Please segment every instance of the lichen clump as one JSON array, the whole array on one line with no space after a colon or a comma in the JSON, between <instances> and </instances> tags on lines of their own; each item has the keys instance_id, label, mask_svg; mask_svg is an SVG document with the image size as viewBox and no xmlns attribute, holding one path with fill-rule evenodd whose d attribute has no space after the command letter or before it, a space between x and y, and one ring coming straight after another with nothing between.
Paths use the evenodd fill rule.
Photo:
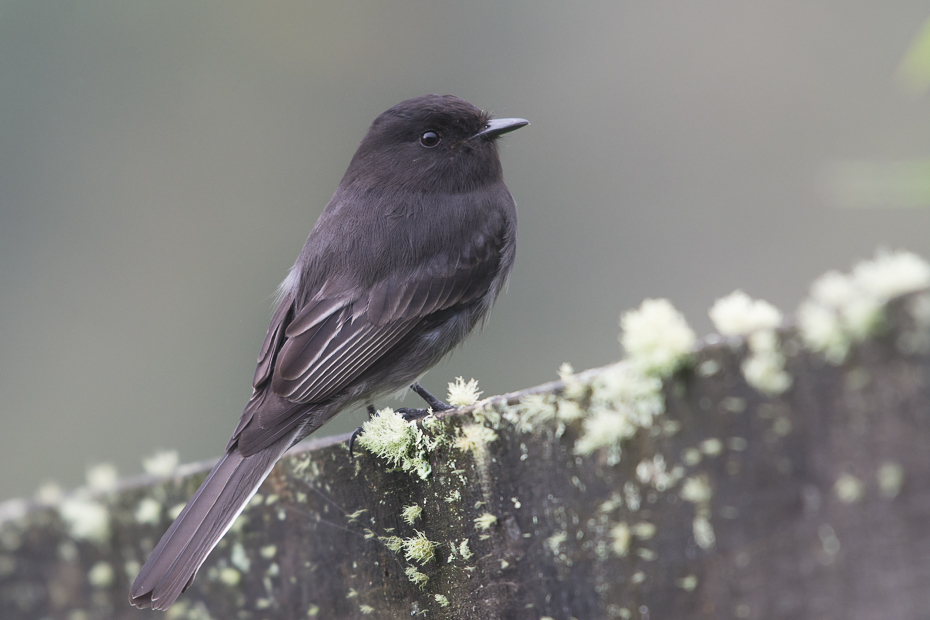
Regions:
<instances>
[{"instance_id":1,"label":"lichen clump","mask_svg":"<svg viewBox=\"0 0 930 620\"><path fill-rule=\"evenodd\" d=\"M822 354L831 363L840 364L845 360L852 344L862 341L881 325L884 317L883 307L893 297L930 287L930 264L913 253L901 251L896 253L879 252L873 260L857 263L849 275L831 271L818 278L811 286L809 298L802 303L797 311L801 336L809 348Z\"/></svg>"},{"instance_id":2,"label":"lichen clump","mask_svg":"<svg viewBox=\"0 0 930 620\"><path fill-rule=\"evenodd\" d=\"M473 405L477 402L482 393L478 388L478 384L477 380L473 378L466 382L461 377L457 377L455 382L448 383L448 390L447 399L449 404L455 407L460 407Z\"/></svg>"},{"instance_id":3,"label":"lichen clump","mask_svg":"<svg viewBox=\"0 0 930 620\"><path fill-rule=\"evenodd\" d=\"M414 504L414 505L407 506L403 509L401 514L402 518L407 524L412 526L418 518L419 519L422 513L422 508L419 506Z\"/></svg>"},{"instance_id":4,"label":"lichen clump","mask_svg":"<svg viewBox=\"0 0 930 620\"><path fill-rule=\"evenodd\" d=\"M781 325L783 317L779 310L764 300L754 300L742 291L738 290L723 298L718 299L709 313L716 328L723 335L745 337L751 354L741 363L741 370L748 384L768 395L779 395L789 388L792 382L790 375L784 369L785 361L775 329Z\"/></svg>"},{"instance_id":5,"label":"lichen clump","mask_svg":"<svg viewBox=\"0 0 930 620\"><path fill-rule=\"evenodd\" d=\"M358 441L359 445L387 461L391 465L397 467L406 472L415 472L420 478L425 480L431 472L431 467L426 457L442 440L441 436L435 439L431 438L414 422L404 420L403 416L388 408L380 411L363 425L363 432Z\"/></svg>"},{"instance_id":6,"label":"lichen clump","mask_svg":"<svg viewBox=\"0 0 930 620\"><path fill-rule=\"evenodd\" d=\"M627 312L621 319L622 332L620 340L632 364L646 374L664 377L669 376L685 363L695 344L696 336L681 314L665 299L646 299L638 310Z\"/></svg>"},{"instance_id":7,"label":"lichen clump","mask_svg":"<svg viewBox=\"0 0 930 620\"><path fill-rule=\"evenodd\" d=\"M429 540L423 532L417 531L415 536L403 540L402 547L405 554L405 558L409 561L416 561L423 566L434 558L436 543Z\"/></svg>"}]
</instances>

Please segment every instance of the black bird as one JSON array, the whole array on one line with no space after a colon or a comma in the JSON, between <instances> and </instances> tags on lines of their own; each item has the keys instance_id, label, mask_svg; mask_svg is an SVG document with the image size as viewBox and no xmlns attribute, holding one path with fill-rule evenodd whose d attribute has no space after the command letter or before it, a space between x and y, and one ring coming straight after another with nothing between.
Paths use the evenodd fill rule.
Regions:
<instances>
[{"instance_id":1,"label":"black bird","mask_svg":"<svg viewBox=\"0 0 930 620\"><path fill-rule=\"evenodd\" d=\"M404 101L378 116L365 135L338 188L312 230L296 262L279 289L280 299L259 355L252 395L221 459L156 546L131 587L130 600L134 606L166 610L191 583L197 571L285 451L354 402L365 402L408 386L442 358L484 320L508 278L514 261L517 232L515 203L503 180L495 138L529 124L522 118L495 119L458 97L430 95Z\"/></svg>"}]
</instances>

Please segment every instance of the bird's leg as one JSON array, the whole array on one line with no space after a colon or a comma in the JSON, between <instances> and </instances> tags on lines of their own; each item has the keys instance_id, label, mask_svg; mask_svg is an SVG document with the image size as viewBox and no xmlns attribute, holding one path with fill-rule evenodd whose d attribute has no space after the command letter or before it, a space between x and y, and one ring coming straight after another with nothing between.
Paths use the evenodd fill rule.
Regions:
<instances>
[{"instance_id":1,"label":"bird's leg","mask_svg":"<svg viewBox=\"0 0 930 620\"><path fill-rule=\"evenodd\" d=\"M360 426L353 432L350 438L349 443L349 451L350 459L354 457L353 451L355 442L359 435L361 435L363 431L363 427ZM374 416L376 412L375 407L371 404L367 404L367 411L369 420Z\"/></svg>"},{"instance_id":2,"label":"bird's leg","mask_svg":"<svg viewBox=\"0 0 930 620\"><path fill-rule=\"evenodd\" d=\"M400 408L395 411L402 414L405 420L409 421L424 417L431 412L439 412L454 409L454 407L440 400L429 392L418 383L414 383L409 387L416 393L430 406L426 409L408 408Z\"/></svg>"}]
</instances>

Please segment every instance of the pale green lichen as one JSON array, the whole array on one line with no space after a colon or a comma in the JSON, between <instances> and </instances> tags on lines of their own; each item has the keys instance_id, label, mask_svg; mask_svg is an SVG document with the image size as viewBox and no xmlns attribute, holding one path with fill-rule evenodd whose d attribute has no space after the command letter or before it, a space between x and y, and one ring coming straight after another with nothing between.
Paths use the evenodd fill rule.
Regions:
<instances>
[{"instance_id":1,"label":"pale green lichen","mask_svg":"<svg viewBox=\"0 0 930 620\"><path fill-rule=\"evenodd\" d=\"M584 417L586 413L579 403L572 400L562 400L557 403L557 411L556 413L559 421L569 424Z\"/></svg>"},{"instance_id":2,"label":"pale green lichen","mask_svg":"<svg viewBox=\"0 0 930 620\"><path fill-rule=\"evenodd\" d=\"M661 390L662 384L660 378L645 374L628 362L621 362L600 373L592 382L592 391L588 417L582 422L582 433L575 445L575 454L588 455L599 449L606 448L612 452L608 462L619 462L622 442L630 438L641 428L650 428L655 417L664 411L664 401Z\"/></svg>"},{"instance_id":3,"label":"pale green lichen","mask_svg":"<svg viewBox=\"0 0 930 620\"><path fill-rule=\"evenodd\" d=\"M601 409L594 412L583 421L581 437L575 443L575 453L581 455L589 455L599 449L606 448L614 448L619 452L619 444L633 436L639 428L633 421L632 417L625 412L606 409Z\"/></svg>"},{"instance_id":4,"label":"pale green lichen","mask_svg":"<svg viewBox=\"0 0 930 620\"><path fill-rule=\"evenodd\" d=\"M632 535L629 527L625 522L620 522L613 526L610 531L611 540L610 547L614 554L621 557L625 557L629 552Z\"/></svg>"},{"instance_id":5,"label":"pale green lichen","mask_svg":"<svg viewBox=\"0 0 930 620\"><path fill-rule=\"evenodd\" d=\"M545 540L545 544L552 554L558 556L560 552L560 547L567 539L567 532L563 531L559 531L549 537Z\"/></svg>"},{"instance_id":6,"label":"pale green lichen","mask_svg":"<svg viewBox=\"0 0 930 620\"><path fill-rule=\"evenodd\" d=\"M441 594L435 594L434 599L442 608L449 607L450 603L447 597Z\"/></svg>"},{"instance_id":7,"label":"pale green lichen","mask_svg":"<svg viewBox=\"0 0 930 620\"><path fill-rule=\"evenodd\" d=\"M680 495L685 501L697 504L705 504L709 502L714 494L706 475L703 474L699 476L686 479L682 485Z\"/></svg>"},{"instance_id":8,"label":"pale green lichen","mask_svg":"<svg viewBox=\"0 0 930 620\"><path fill-rule=\"evenodd\" d=\"M397 467L406 472L416 472L420 478L425 480L431 472L431 467L426 458L429 452L436 447L438 440L432 440L413 422L406 422L402 416L389 408L380 411L363 425L364 431L358 441L359 445L387 461L391 465Z\"/></svg>"},{"instance_id":9,"label":"pale green lichen","mask_svg":"<svg viewBox=\"0 0 930 620\"><path fill-rule=\"evenodd\" d=\"M913 253L903 251L895 252L879 251L874 259L858 263L853 270L853 277L858 286L875 298L887 300L900 295L930 287L930 263Z\"/></svg>"},{"instance_id":10,"label":"pale green lichen","mask_svg":"<svg viewBox=\"0 0 930 620\"><path fill-rule=\"evenodd\" d=\"M241 573L248 573L251 565L250 560L241 542L236 542L232 547L230 555L230 561Z\"/></svg>"},{"instance_id":11,"label":"pale green lichen","mask_svg":"<svg viewBox=\"0 0 930 620\"><path fill-rule=\"evenodd\" d=\"M704 514L700 514L693 519L692 526L693 536L697 545L703 549L709 549L713 547L715 543L715 535L714 530L708 518Z\"/></svg>"},{"instance_id":12,"label":"pale green lichen","mask_svg":"<svg viewBox=\"0 0 930 620\"><path fill-rule=\"evenodd\" d=\"M475 528L479 530L486 531L490 529L493 525L497 523L498 518L491 513L485 512L474 519Z\"/></svg>"},{"instance_id":13,"label":"pale green lichen","mask_svg":"<svg viewBox=\"0 0 930 620\"><path fill-rule=\"evenodd\" d=\"M424 588L429 579L427 575L419 571L412 566L405 569L405 574L410 581L422 589Z\"/></svg>"},{"instance_id":14,"label":"pale green lichen","mask_svg":"<svg viewBox=\"0 0 930 620\"><path fill-rule=\"evenodd\" d=\"M259 552L261 556L265 559L272 559L276 555L277 551L276 545L271 544L262 547Z\"/></svg>"},{"instance_id":15,"label":"pale green lichen","mask_svg":"<svg viewBox=\"0 0 930 620\"><path fill-rule=\"evenodd\" d=\"M111 565L103 560L95 564L88 572L88 583L94 587L103 588L110 586L114 580L114 571Z\"/></svg>"},{"instance_id":16,"label":"pale green lichen","mask_svg":"<svg viewBox=\"0 0 930 620\"><path fill-rule=\"evenodd\" d=\"M144 470L149 474L154 476L165 477L170 476L177 469L179 462L179 456L177 451L173 450L164 450L156 453L148 457L143 458L142 462Z\"/></svg>"},{"instance_id":17,"label":"pale green lichen","mask_svg":"<svg viewBox=\"0 0 930 620\"><path fill-rule=\"evenodd\" d=\"M387 537L379 537L378 539L390 550L395 553L401 550L404 544L404 540L397 536L389 536Z\"/></svg>"},{"instance_id":18,"label":"pale green lichen","mask_svg":"<svg viewBox=\"0 0 930 620\"><path fill-rule=\"evenodd\" d=\"M473 554L469 547L469 543L467 539L463 539L458 547L458 551L462 558L466 560L471 558Z\"/></svg>"},{"instance_id":19,"label":"pale green lichen","mask_svg":"<svg viewBox=\"0 0 930 620\"><path fill-rule=\"evenodd\" d=\"M858 263L849 276L832 271L817 279L811 287L810 297L801 304L798 311L799 329L805 344L813 350L822 353L830 363L839 364L844 361L852 344L861 341L874 332L883 321L883 306L895 296L924 289L930 286L930 264L914 254L907 252L890 253L879 251L874 259Z\"/></svg>"},{"instance_id":20,"label":"pale green lichen","mask_svg":"<svg viewBox=\"0 0 930 620\"><path fill-rule=\"evenodd\" d=\"M682 451L681 460L686 466L693 467L700 463L703 457L699 449L691 447Z\"/></svg>"},{"instance_id":21,"label":"pale green lichen","mask_svg":"<svg viewBox=\"0 0 930 620\"><path fill-rule=\"evenodd\" d=\"M98 492L109 492L116 489L118 480L118 473L116 467L110 463L101 463L89 467L86 472L86 479L88 487L92 490Z\"/></svg>"},{"instance_id":22,"label":"pale green lichen","mask_svg":"<svg viewBox=\"0 0 930 620\"><path fill-rule=\"evenodd\" d=\"M495 431L479 424L467 424L461 427L460 435L453 441L453 446L457 449L464 452L469 451L476 455L486 449L487 444L497 440L498 437Z\"/></svg>"},{"instance_id":23,"label":"pale green lichen","mask_svg":"<svg viewBox=\"0 0 930 620\"><path fill-rule=\"evenodd\" d=\"M758 331L775 329L781 325L783 318L782 313L774 306L763 300L754 300L741 290L737 290L725 297L718 299L709 312L710 317L715 327L720 334L731 336L745 336Z\"/></svg>"},{"instance_id":24,"label":"pale green lichen","mask_svg":"<svg viewBox=\"0 0 930 620\"><path fill-rule=\"evenodd\" d=\"M500 412L494 404L488 400L476 404L472 412L472 416L477 423L486 425L494 428L498 428L502 417Z\"/></svg>"},{"instance_id":25,"label":"pale green lichen","mask_svg":"<svg viewBox=\"0 0 930 620\"><path fill-rule=\"evenodd\" d=\"M836 496L841 502L849 504L861 501L864 495L864 483L852 474L842 473L838 478L834 486L834 492Z\"/></svg>"},{"instance_id":26,"label":"pale green lichen","mask_svg":"<svg viewBox=\"0 0 930 620\"><path fill-rule=\"evenodd\" d=\"M423 509L419 506L414 504L403 508L401 515L402 519L409 525L414 525L415 521L420 518Z\"/></svg>"},{"instance_id":27,"label":"pale green lichen","mask_svg":"<svg viewBox=\"0 0 930 620\"><path fill-rule=\"evenodd\" d=\"M699 448L702 453L708 456L717 456L722 452L723 444L718 438L710 438L703 441L699 444Z\"/></svg>"},{"instance_id":28,"label":"pale green lichen","mask_svg":"<svg viewBox=\"0 0 930 620\"><path fill-rule=\"evenodd\" d=\"M583 399L587 394L590 388L589 385L582 381L574 374L574 370L570 363L564 362L558 370L559 377L564 384L563 396L568 399L575 400ZM560 418L562 416L560 411Z\"/></svg>"},{"instance_id":29,"label":"pale green lichen","mask_svg":"<svg viewBox=\"0 0 930 620\"><path fill-rule=\"evenodd\" d=\"M535 394L524 396L518 405L510 409L504 416L516 426L519 431L529 433L536 431L556 419L557 413L554 394Z\"/></svg>"},{"instance_id":30,"label":"pale green lichen","mask_svg":"<svg viewBox=\"0 0 930 620\"><path fill-rule=\"evenodd\" d=\"M657 530L656 526L654 524L647 522L640 522L633 525L630 529L634 537L635 537L641 540L647 540L652 538L655 534Z\"/></svg>"},{"instance_id":31,"label":"pale green lichen","mask_svg":"<svg viewBox=\"0 0 930 620\"><path fill-rule=\"evenodd\" d=\"M53 481L47 481L40 486L36 492L35 499L41 504L49 506L58 504L62 499L64 495L60 485Z\"/></svg>"},{"instance_id":32,"label":"pale green lichen","mask_svg":"<svg viewBox=\"0 0 930 620\"><path fill-rule=\"evenodd\" d=\"M664 456L660 454L656 454L652 459L645 459L638 464L636 470L636 474L639 481L644 484L647 484L659 491L664 491L675 486L684 475L685 471L682 466L675 466L671 470L667 470Z\"/></svg>"},{"instance_id":33,"label":"pale green lichen","mask_svg":"<svg viewBox=\"0 0 930 620\"><path fill-rule=\"evenodd\" d=\"M694 575L688 575L688 576L678 579L677 578L675 582L676 586L688 592L693 591L697 586L698 582L698 578Z\"/></svg>"},{"instance_id":34,"label":"pale green lichen","mask_svg":"<svg viewBox=\"0 0 930 620\"><path fill-rule=\"evenodd\" d=\"M764 394L774 396L784 393L792 384L792 378L784 369L786 359L780 348L778 337L774 331L767 330L751 334L747 340L749 346L750 354L741 364L742 373L747 383Z\"/></svg>"},{"instance_id":35,"label":"pale green lichen","mask_svg":"<svg viewBox=\"0 0 930 620\"><path fill-rule=\"evenodd\" d=\"M904 469L900 464L893 462L885 462L879 468L877 472L877 478L880 494L887 499L893 499L899 494L903 486L904 480Z\"/></svg>"},{"instance_id":36,"label":"pale green lichen","mask_svg":"<svg viewBox=\"0 0 930 620\"><path fill-rule=\"evenodd\" d=\"M359 610L362 615L369 615L375 612L375 608L371 606L363 604L359 606Z\"/></svg>"},{"instance_id":37,"label":"pale green lichen","mask_svg":"<svg viewBox=\"0 0 930 620\"><path fill-rule=\"evenodd\" d=\"M241 580L241 574L237 569L230 567L223 567L218 574L218 578L220 582L229 587L234 587L238 586Z\"/></svg>"},{"instance_id":38,"label":"pale green lichen","mask_svg":"<svg viewBox=\"0 0 930 620\"><path fill-rule=\"evenodd\" d=\"M110 535L110 517L109 512L105 506L93 499L77 494L62 501L59 507L59 511L66 524L72 538L90 540L96 542L106 542Z\"/></svg>"},{"instance_id":39,"label":"pale green lichen","mask_svg":"<svg viewBox=\"0 0 930 620\"><path fill-rule=\"evenodd\" d=\"M483 392L478 389L478 381L473 378L466 382L461 377L457 377L455 381L448 384L447 402L454 407L463 407L475 404L478 400Z\"/></svg>"},{"instance_id":40,"label":"pale green lichen","mask_svg":"<svg viewBox=\"0 0 930 620\"><path fill-rule=\"evenodd\" d=\"M632 481L627 481L624 486L623 492L627 507L633 512L636 512L639 508L641 504L641 494L639 489Z\"/></svg>"},{"instance_id":41,"label":"pale green lichen","mask_svg":"<svg viewBox=\"0 0 930 620\"><path fill-rule=\"evenodd\" d=\"M791 386L792 379L784 370L785 358L781 350L775 330L782 322L782 313L768 302L761 300L754 300L740 290L716 301L709 314L718 331L724 335L746 337L750 353L741 365L741 369L748 384L768 395L781 394Z\"/></svg>"},{"instance_id":42,"label":"pale green lichen","mask_svg":"<svg viewBox=\"0 0 930 620\"><path fill-rule=\"evenodd\" d=\"M708 378L716 374L720 370L720 366L719 362L713 359L708 359L697 365L696 372L698 375L704 378Z\"/></svg>"},{"instance_id":43,"label":"pale green lichen","mask_svg":"<svg viewBox=\"0 0 930 620\"><path fill-rule=\"evenodd\" d=\"M162 506L160 502L150 497L146 497L141 500L134 514L136 521L142 524L156 525L160 520Z\"/></svg>"},{"instance_id":44,"label":"pale green lichen","mask_svg":"<svg viewBox=\"0 0 930 620\"><path fill-rule=\"evenodd\" d=\"M433 559L435 555L435 548L438 544L429 540L423 532L417 531L415 536L403 540L403 549L405 554L405 558L409 561L415 561L422 565L424 565Z\"/></svg>"},{"instance_id":45,"label":"pale green lichen","mask_svg":"<svg viewBox=\"0 0 930 620\"><path fill-rule=\"evenodd\" d=\"M647 374L663 377L668 377L688 362L696 340L695 335L681 314L665 299L646 299L639 309L627 312L621 319L622 334L620 340L632 364Z\"/></svg>"}]
</instances>

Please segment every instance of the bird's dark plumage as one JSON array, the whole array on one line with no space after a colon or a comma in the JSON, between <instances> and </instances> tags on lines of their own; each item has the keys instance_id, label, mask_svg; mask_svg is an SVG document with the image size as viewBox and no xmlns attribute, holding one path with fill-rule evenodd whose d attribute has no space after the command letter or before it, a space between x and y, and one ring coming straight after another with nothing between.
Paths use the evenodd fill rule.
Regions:
<instances>
[{"instance_id":1,"label":"bird's dark plumage","mask_svg":"<svg viewBox=\"0 0 930 620\"><path fill-rule=\"evenodd\" d=\"M154 549L131 588L130 599L135 606L167 609L192 581L197 570L285 451L352 403L373 398L406 387L465 338L472 329L487 316L513 265L517 230L515 204L503 181L495 137L528 124L523 119L495 119L457 97L431 95L402 102L377 117L364 137L337 190L311 232L295 264L280 289L280 301L261 349L253 382L254 391L227 446L226 453Z\"/></svg>"}]
</instances>

